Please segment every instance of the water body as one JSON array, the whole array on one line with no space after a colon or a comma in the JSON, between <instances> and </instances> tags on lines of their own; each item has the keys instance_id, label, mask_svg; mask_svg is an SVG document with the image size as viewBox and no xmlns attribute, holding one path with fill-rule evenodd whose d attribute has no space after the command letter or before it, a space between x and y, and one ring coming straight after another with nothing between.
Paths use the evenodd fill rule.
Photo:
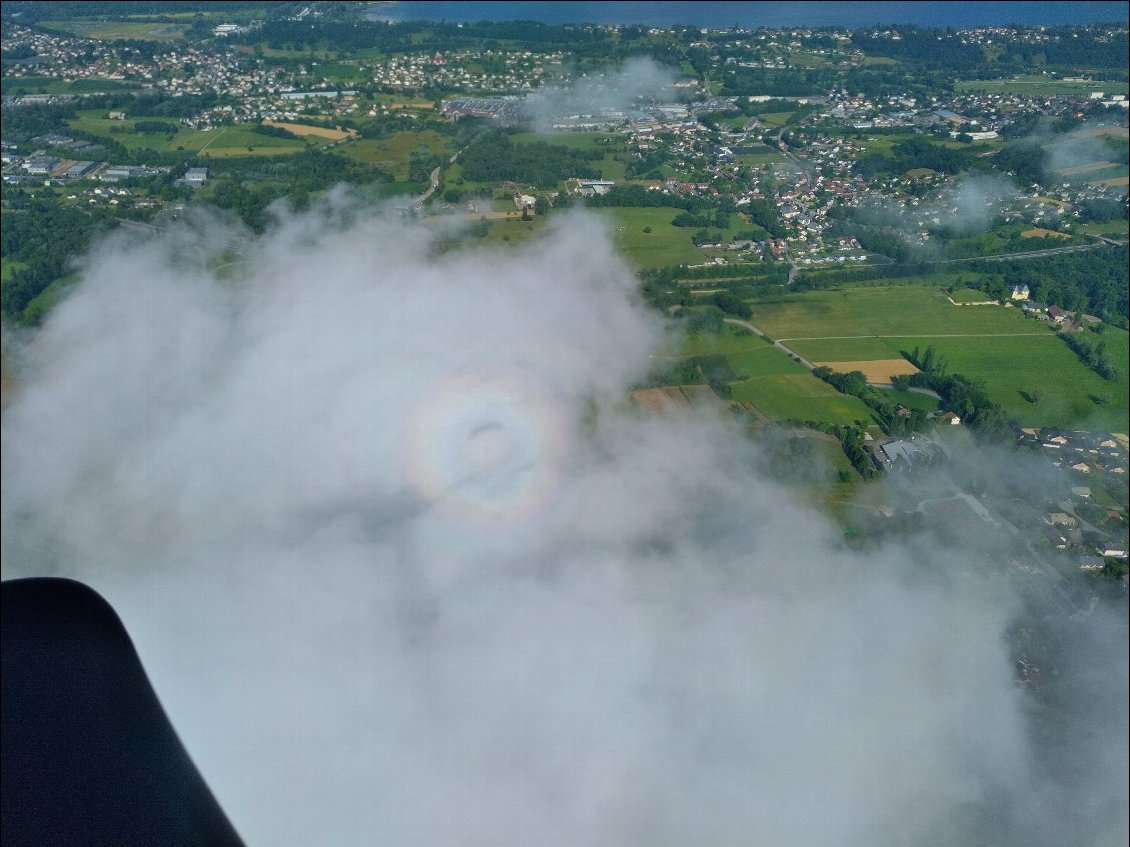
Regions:
<instances>
[{"instance_id":1,"label":"water body","mask_svg":"<svg viewBox=\"0 0 1130 847\"><path fill-rule=\"evenodd\" d=\"M912 24L920 26L966 28L1007 24L1052 25L1126 22L1130 17L1126 2L869 2L523 2L512 0L508 2L394 2L377 4L368 14L375 19L394 21L430 20L458 23L525 20L551 24L593 23L598 24L638 24L663 27L684 24L705 28L821 26L866 27L878 24Z\"/></svg>"}]
</instances>

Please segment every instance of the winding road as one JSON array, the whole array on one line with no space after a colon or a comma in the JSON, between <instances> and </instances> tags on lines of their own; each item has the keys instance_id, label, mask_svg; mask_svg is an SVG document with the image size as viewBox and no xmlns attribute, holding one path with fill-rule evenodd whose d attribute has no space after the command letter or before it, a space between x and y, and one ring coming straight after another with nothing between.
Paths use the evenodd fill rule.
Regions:
<instances>
[{"instance_id":1,"label":"winding road","mask_svg":"<svg viewBox=\"0 0 1130 847\"><path fill-rule=\"evenodd\" d=\"M430 187L422 194L413 200L412 206L416 211L420 211L423 206L439 186L441 166L437 166L430 174Z\"/></svg>"}]
</instances>

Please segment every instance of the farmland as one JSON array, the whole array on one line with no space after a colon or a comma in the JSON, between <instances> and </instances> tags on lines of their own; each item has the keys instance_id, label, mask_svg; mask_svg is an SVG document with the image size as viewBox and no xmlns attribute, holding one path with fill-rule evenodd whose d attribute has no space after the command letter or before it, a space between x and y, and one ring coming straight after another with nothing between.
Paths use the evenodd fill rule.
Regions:
<instances>
[{"instance_id":1,"label":"farmland","mask_svg":"<svg viewBox=\"0 0 1130 847\"><path fill-rule=\"evenodd\" d=\"M76 117L68 120L68 125L75 130L108 138L121 144L128 150L145 149L161 152L187 151L199 153L206 156L269 155L299 152L306 147L308 142L299 139L275 138L256 133L247 125L221 127L211 130L197 130L178 125L173 121L163 121L177 127L174 134L136 132L136 120L110 120L102 110L85 110ZM316 140L325 144L325 138Z\"/></svg>"},{"instance_id":2,"label":"farmland","mask_svg":"<svg viewBox=\"0 0 1130 847\"><path fill-rule=\"evenodd\" d=\"M844 396L830 386L811 375L806 368L758 336L733 325L725 325L719 333L690 334L683 341L680 352L682 357L708 355L724 355L736 378L731 384L731 401L747 408L751 405L765 417L774 420L809 420L836 423L851 423L857 420L870 421L870 412L857 398Z\"/></svg>"},{"instance_id":3,"label":"farmland","mask_svg":"<svg viewBox=\"0 0 1130 847\"><path fill-rule=\"evenodd\" d=\"M795 372L758 376L732 385L732 400L739 402L749 402L763 414L773 420L820 421L847 425L859 421L867 423L871 421L870 411L859 399L841 394L830 386L814 377L798 364ZM783 354L779 354L785 361L790 362Z\"/></svg>"},{"instance_id":4,"label":"farmland","mask_svg":"<svg viewBox=\"0 0 1130 847\"><path fill-rule=\"evenodd\" d=\"M448 139L438 133L429 130L418 132L400 132L386 138L357 140L339 148L342 154L361 162L376 165L391 172L397 180L407 180L409 173L409 162L412 152L422 147L437 155L448 156L452 152L447 148Z\"/></svg>"},{"instance_id":5,"label":"farmland","mask_svg":"<svg viewBox=\"0 0 1130 847\"><path fill-rule=\"evenodd\" d=\"M948 362L949 370L982 380L989 397L1024 426L1052 426L1094 428L1123 432L1127 427L1126 409L1130 401L1125 366L1128 353L1126 332L1110 328L1102 336L1112 357L1122 364L1123 372L1117 380L1104 380L1080 362L1078 358L1061 340L1050 334L1043 337L1000 336L992 338L886 338L892 350L910 351L932 345ZM1024 397L1034 395L1038 398L1034 404Z\"/></svg>"},{"instance_id":6,"label":"farmland","mask_svg":"<svg viewBox=\"0 0 1130 847\"><path fill-rule=\"evenodd\" d=\"M1020 310L997 307L959 308L946 303L940 291L900 288L823 292L755 306L753 321L772 336L787 340L789 348L810 361L828 364L839 371L867 368L868 361L885 371L912 351L932 346L948 361L949 370L983 381L989 397L1023 425L1072 426L1088 425L1121 432L1126 426L1125 410L1130 402L1125 372L1117 380L1104 380L1083 363L1052 330L1021 315ZM1115 362L1127 362L1127 333L1110 327L1098 340L1102 339ZM779 380L772 384L770 409L792 408L782 401L790 388L809 397L798 383ZM932 407L929 398L916 398L905 404L914 408ZM745 399L750 388L735 388L735 398ZM909 362L901 367L911 373Z\"/></svg>"},{"instance_id":7,"label":"farmland","mask_svg":"<svg viewBox=\"0 0 1130 847\"><path fill-rule=\"evenodd\" d=\"M1065 96L1085 94L1096 91L1102 91L1106 93L1129 93L1127 82L1096 81L1082 82L1055 80L1042 76L1028 76L1016 79L998 80L966 80L956 82L955 88L958 92L977 91L999 94L1013 94L1033 96Z\"/></svg>"},{"instance_id":8,"label":"farmland","mask_svg":"<svg viewBox=\"0 0 1130 847\"><path fill-rule=\"evenodd\" d=\"M951 305L942 291L919 287L891 287L887 288L860 288L795 295L773 302L754 303L752 322L775 338L784 339L826 338L840 336L938 335L1050 334L1048 330L1023 316L1019 309L987 307L964 308ZM860 359L865 356L852 355L839 358ZM793 345L800 353L803 348L799 343Z\"/></svg>"},{"instance_id":9,"label":"farmland","mask_svg":"<svg viewBox=\"0 0 1130 847\"><path fill-rule=\"evenodd\" d=\"M682 264L695 264L703 261L704 255L691 241L693 230L671 226L671 220L683 210L664 207L654 208L612 208L598 210L598 214L609 218L615 244L629 259L641 267L657 267ZM651 232L644 232L644 228L650 228Z\"/></svg>"},{"instance_id":10,"label":"farmland","mask_svg":"<svg viewBox=\"0 0 1130 847\"><path fill-rule=\"evenodd\" d=\"M106 40L122 39L168 41L181 39L188 28L189 24L98 20L70 20L64 21L46 20L41 22L42 27L70 33L83 38Z\"/></svg>"}]
</instances>

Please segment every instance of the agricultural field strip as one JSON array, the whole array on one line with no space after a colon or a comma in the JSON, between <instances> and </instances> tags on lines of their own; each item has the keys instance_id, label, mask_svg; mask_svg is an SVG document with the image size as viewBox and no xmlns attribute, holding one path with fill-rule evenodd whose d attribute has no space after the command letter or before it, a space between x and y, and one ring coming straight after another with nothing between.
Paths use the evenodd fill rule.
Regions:
<instances>
[{"instance_id":1,"label":"agricultural field strip","mask_svg":"<svg viewBox=\"0 0 1130 847\"><path fill-rule=\"evenodd\" d=\"M886 335L875 335L823 336L787 337L776 339L781 342L790 341L810 341L860 339L905 338L982 337L1015 337L1036 336L1053 338L1055 336L1046 331L1042 332L1020 333L945 333L907 334L901 333Z\"/></svg>"},{"instance_id":2,"label":"agricultural field strip","mask_svg":"<svg viewBox=\"0 0 1130 847\"><path fill-rule=\"evenodd\" d=\"M751 347L729 350L723 350L699 353L694 353L675 355L655 355L654 358L668 360L684 360L709 355L719 355L726 356L742 354L751 352L766 351L774 349L771 345L763 343Z\"/></svg>"}]
</instances>

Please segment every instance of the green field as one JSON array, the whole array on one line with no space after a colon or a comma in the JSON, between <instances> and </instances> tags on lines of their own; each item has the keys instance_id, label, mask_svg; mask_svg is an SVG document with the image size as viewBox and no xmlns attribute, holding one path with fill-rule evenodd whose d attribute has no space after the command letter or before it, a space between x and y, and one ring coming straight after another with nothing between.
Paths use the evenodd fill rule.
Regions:
<instances>
[{"instance_id":1,"label":"green field","mask_svg":"<svg viewBox=\"0 0 1130 847\"><path fill-rule=\"evenodd\" d=\"M939 407L939 403L936 399L929 395L911 391L891 389L886 389L888 395L897 402L910 409L915 409L926 412L936 411Z\"/></svg>"},{"instance_id":2,"label":"green field","mask_svg":"<svg viewBox=\"0 0 1130 847\"><path fill-rule=\"evenodd\" d=\"M928 288L899 286L888 288L858 288L793 295L778 302L754 302L752 322L774 338L826 338L832 336L863 336L971 334L1050 334L1049 330L1032 320L1024 318L1020 310L1001 307L958 307L949 303L944 292Z\"/></svg>"},{"instance_id":3,"label":"green field","mask_svg":"<svg viewBox=\"0 0 1130 847\"><path fill-rule=\"evenodd\" d=\"M119 91L128 87L135 87L117 80L95 79L78 79L70 82L53 77L34 76L19 78L5 77L0 88L4 96L15 96L25 94L86 94Z\"/></svg>"},{"instance_id":4,"label":"green field","mask_svg":"<svg viewBox=\"0 0 1130 847\"><path fill-rule=\"evenodd\" d=\"M784 126L793 113L789 111L784 112L762 114L758 116L762 124L769 128L779 128Z\"/></svg>"},{"instance_id":5,"label":"green field","mask_svg":"<svg viewBox=\"0 0 1130 847\"><path fill-rule=\"evenodd\" d=\"M808 420L847 424L857 421L871 422L870 410L857 398L843 395L830 386L814 377L801 366L796 365L800 372L767 375L732 384L732 400L750 402L760 411L773 420ZM790 361L783 354L779 354L786 362Z\"/></svg>"},{"instance_id":6,"label":"green field","mask_svg":"<svg viewBox=\"0 0 1130 847\"><path fill-rule=\"evenodd\" d=\"M886 338L892 351L922 349L931 344L948 361L949 370L983 381L989 397L1025 426L1053 426L1102 429L1125 433L1130 402L1125 366L1129 350L1126 331L1109 328L1100 336L1092 336L1092 340L1105 339L1109 352L1123 372L1117 381L1104 380L1084 365L1062 340L1051 334L1041 337L949 338ZM1034 390L1040 395L1036 403L1029 402L1021 392L1031 395ZM1105 405L1094 402L1097 397L1106 397Z\"/></svg>"},{"instance_id":7,"label":"green field","mask_svg":"<svg viewBox=\"0 0 1130 847\"><path fill-rule=\"evenodd\" d=\"M964 288L951 293L950 296L956 303L981 303L985 301L993 299L987 293L974 289Z\"/></svg>"},{"instance_id":8,"label":"green field","mask_svg":"<svg viewBox=\"0 0 1130 847\"><path fill-rule=\"evenodd\" d=\"M169 41L182 38L189 25L145 22L86 20L53 21L45 20L40 22L41 27L67 32L80 37L102 40L124 39Z\"/></svg>"},{"instance_id":9,"label":"green field","mask_svg":"<svg viewBox=\"0 0 1130 847\"><path fill-rule=\"evenodd\" d=\"M1095 91L1101 91L1107 94L1128 94L1128 84L1124 82L1097 81L1091 82L1066 82L1039 76L1028 76L1020 79L1000 80L971 80L957 81L954 86L957 92L980 91L988 93L1029 95L1034 96L1049 96L1060 95L1069 96L1086 95Z\"/></svg>"},{"instance_id":10,"label":"green field","mask_svg":"<svg viewBox=\"0 0 1130 847\"><path fill-rule=\"evenodd\" d=\"M308 146L307 140L270 137L254 132L249 125L233 125L205 131L180 126L172 137L159 133L138 133L133 131L137 121L153 120L174 125L178 123L175 119L141 118L137 119L113 120L106 118L104 110L86 110L66 122L71 128L116 141L129 150L146 149L162 152L182 151L217 157L247 155L275 155L299 152ZM327 144L328 140L312 137L308 140L316 144Z\"/></svg>"},{"instance_id":11,"label":"green field","mask_svg":"<svg viewBox=\"0 0 1130 847\"><path fill-rule=\"evenodd\" d=\"M628 259L642 267L658 267L683 264L695 264L704 261L704 255L691 241L694 230L671 226L671 220L683 210L665 207L652 208L611 208L594 210L607 220L617 247ZM650 227L652 231L648 233L643 232L644 227Z\"/></svg>"},{"instance_id":12,"label":"green field","mask_svg":"<svg viewBox=\"0 0 1130 847\"><path fill-rule=\"evenodd\" d=\"M72 273L55 280L29 302L24 311L24 319L33 324L37 323L45 317L50 310L68 294L79 278L77 274Z\"/></svg>"},{"instance_id":13,"label":"green field","mask_svg":"<svg viewBox=\"0 0 1130 847\"><path fill-rule=\"evenodd\" d=\"M890 359L899 356L880 338L874 337L859 338L827 339L789 341L787 346L806 359L812 362L849 362Z\"/></svg>"},{"instance_id":14,"label":"green field","mask_svg":"<svg viewBox=\"0 0 1130 847\"><path fill-rule=\"evenodd\" d=\"M765 340L741 327L725 324L719 333L690 333L683 339L680 349L682 356L694 356L716 354L736 354L752 350L766 349L770 346Z\"/></svg>"},{"instance_id":15,"label":"green field","mask_svg":"<svg viewBox=\"0 0 1130 847\"><path fill-rule=\"evenodd\" d=\"M1121 240L1126 240L1130 235L1130 222L1123 220L1118 221L1100 222L1091 222L1080 225L1078 228L1081 232L1096 235L1103 235Z\"/></svg>"},{"instance_id":16,"label":"green field","mask_svg":"<svg viewBox=\"0 0 1130 847\"><path fill-rule=\"evenodd\" d=\"M510 136L511 143L522 144L540 142L580 150L603 150L610 146L618 148L623 148L623 138L615 134L599 132L550 132L546 133L522 132ZM608 140L609 144L603 145L599 143Z\"/></svg>"},{"instance_id":17,"label":"green field","mask_svg":"<svg viewBox=\"0 0 1130 847\"><path fill-rule=\"evenodd\" d=\"M7 281L14 272L21 270L27 267L25 263L4 257L0 259L0 282Z\"/></svg>"},{"instance_id":18,"label":"green field","mask_svg":"<svg viewBox=\"0 0 1130 847\"><path fill-rule=\"evenodd\" d=\"M754 304L753 322L772 336L787 340L789 348L813 362L890 360L932 345L947 359L949 370L983 381L990 397L1023 425L1103 428L1124 431L1130 402L1127 377L1108 382L1093 372L1048 327L1023 317L1020 310L997 307L956 307L946 302L941 291L916 288L860 289L799 295L779 303ZM1111 328L1091 341L1105 340L1109 355L1117 362L1128 361L1127 332ZM920 395L908 394L897 399L912 408L933 408L933 402Z\"/></svg>"},{"instance_id":19,"label":"green field","mask_svg":"<svg viewBox=\"0 0 1130 847\"><path fill-rule=\"evenodd\" d=\"M447 146L449 139L432 130L425 130L418 132L400 132L386 138L378 139L362 139L344 144L337 148L342 154L361 162L376 165L391 172L397 180L407 180L409 172L409 162L412 152L421 147L425 147L434 154L444 157L450 156L451 152Z\"/></svg>"},{"instance_id":20,"label":"green field","mask_svg":"<svg viewBox=\"0 0 1130 847\"><path fill-rule=\"evenodd\" d=\"M856 398L844 396L828 385L812 376L807 369L761 338L739 327L727 324L717 333L690 334L683 339L680 349L681 357L717 354L724 355L738 379L731 383L732 401L751 403L772 420L816 420L837 423L850 423L856 420L870 421L870 414L866 406Z\"/></svg>"}]
</instances>

